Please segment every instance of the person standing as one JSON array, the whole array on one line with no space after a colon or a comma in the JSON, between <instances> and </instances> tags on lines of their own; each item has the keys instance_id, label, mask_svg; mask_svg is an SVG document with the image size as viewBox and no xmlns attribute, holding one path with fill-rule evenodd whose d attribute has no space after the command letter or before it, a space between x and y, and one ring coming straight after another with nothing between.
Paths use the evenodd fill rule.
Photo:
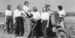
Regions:
<instances>
[{"instance_id":1,"label":"person standing","mask_svg":"<svg viewBox=\"0 0 75 38\"><path fill-rule=\"evenodd\" d=\"M11 10L11 6L10 3L7 7L7 10L5 12L5 20L7 27L7 31L9 34L12 33L13 25L13 19L12 18L13 14Z\"/></svg>"},{"instance_id":2,"label":"person standing","mask_svg":"<svg viewBox=\"0 0 75 38\"><path fill-rule=\"evenodd\" d=\"M27 1L25 1L23 8L24 12L26 13L28 17L30 16L30 12L28 11L31 11L29 7L29 2Z\"/></svg>"},{"instance_id":3,"label":"person standing","mask_svg":"<svg viewBox=\"0 0 75 38\"><path fill-rule=\"evenodd\" d=\"M47 29L49 26L49 21L51 24L51 18L50 17L52 13L50 10L50 5L48 5L46 4L44 8L42 10L43 12L41 14L42 26L43 38L47 38Z\"/></svg>"},{"instance_id":4,"label":"person standing","mask_svg":"<svg viewBox=\"0 0 75 38\"><path fill-rule=\"evenodd\" d=\"M59 12L58 10L59 18L59 22L61 25L61 27L64 27L64 17L66 16L66 12L64 11L62 6L60 5L58 5Z\"/></svg>"},{"instance_id":5,"label":"person standing","mask_svg":"<svg viewBox=\"0 0 75 38\"><path fill-rule=\"evenodd\" d=\"M22 6L20 5L18 5L16 11L15 9L13 17L16 22L17 26L16 24L16 28L15 32L16 36L23 36L24 34L24 20L22 15L25 15L26 17L26 15L22 9Z\"/></svg>"},{"instance_id":6,"label":"person standing","mask_svg":"<svg viewBox=\"0 0 75 38\"><path fill-rule=\"evenodd\" d=\"M36 31L36 38L40 38L41 34L42 34L41 27L41 13L39 12L38 11L36 7L33 7L33 12L31 12L32 16L31 18L33 18L31 20L33 24L32 27L32 29L30 33L29 38L32 38L30 37L34 38L34 34Z\"/></svg>"},{"instance_id":7,"label":"person standing","mask_svg":"<svg viewBox=\"0 0 75 38\"><path fill-rule=\"evenodd\" d=\"M24 24L25 23L24 27L26 34L26 36L28 36L30 32L30 28L32 28L30 26L31 22L29 18L31 17L30 11L31 13L29 6L29 2L27 1L25 1L24 4L23 8L22 6L23 10L27 16L25 19L25 20Z\"/></svg>"}]
</instances>

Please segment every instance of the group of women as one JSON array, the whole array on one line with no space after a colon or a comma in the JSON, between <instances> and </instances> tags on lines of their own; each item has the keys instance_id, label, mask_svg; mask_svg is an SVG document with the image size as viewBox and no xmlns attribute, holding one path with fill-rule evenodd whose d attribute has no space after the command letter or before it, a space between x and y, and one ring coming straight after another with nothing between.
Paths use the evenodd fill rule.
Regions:
<instances>
[{"instance_id":1,"label":"group of women","mask_svg":"<svg viewBox=\"0 0 75 38\"><path fill-rule=\"evenodd\" d=\"M7 10L5 12L5 16L6 22L5 20L7 27L7 31L9 34L13 32L13 26L16 22L15 31L16 36L23 36L24 34L24 27L25 29L24 25L25 27L24 22L27 21L23 19L27 18L30 19L31 23L32 22L31 30L28 36L26 37L30 38L34 38L35 35L37 37L35 38L39 38L43 36L44 38L48 38L54 36L52 37L57 36L54 34L56 33L52 31L55 31L55 27L56 28L53 24L51 19L51 15L55 14L55 12L54 12L50 9L50 5L49 4L45 4L44 9L43 7L42 12L39 12L37 8L35 7L34 6L31 10L29 7L29 2L27 1L25 1L24 6L18 5L16 9L16 11L15 9L12 13L11 9L11 5L9 5L7 6ZM61 19L64 19L64 17L66 14L64 10L63 10L61 5L58 5L58 10L59 8L58 14L60 18ZM11 22L11 26L10 24ZM30 23L30 25L31 25L31 24ZM61 21L61 20L60 20L60 21Z\"/></svg>"}]
</instances>

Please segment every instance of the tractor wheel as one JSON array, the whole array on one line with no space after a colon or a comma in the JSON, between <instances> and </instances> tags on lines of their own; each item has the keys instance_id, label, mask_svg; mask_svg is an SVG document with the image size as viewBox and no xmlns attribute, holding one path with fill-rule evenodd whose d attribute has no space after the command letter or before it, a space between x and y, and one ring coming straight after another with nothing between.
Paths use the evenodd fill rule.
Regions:
<instances>
[{"instance_id":1,"label":"tractor wheel","mask_svg":"<svg viewBox=\"0 0 75 38\"><path fill-rule=\"evenodd\" d=\"M67 30L63 29L58 29L57 32L58 33L56 33L58 38L69 38L69 32Z\"/></svg>"}]
</instances>

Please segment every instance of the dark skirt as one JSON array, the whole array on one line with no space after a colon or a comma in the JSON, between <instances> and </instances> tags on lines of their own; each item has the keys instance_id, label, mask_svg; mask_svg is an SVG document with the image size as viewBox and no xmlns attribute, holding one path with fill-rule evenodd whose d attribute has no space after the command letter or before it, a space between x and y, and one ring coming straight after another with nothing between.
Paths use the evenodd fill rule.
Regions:
<instances>
[{"instance_id":1,"label":"dark skirt","mask_svg":"<svg viewBox=\"0 0 75 38\"><path fill-rule=\"evenodd\" d=\"M41 20L36 21L32 20L31 20L33 24L31 28L33 28L33 29L30 33L28 37L34 37L32 36L41 37L42 35L42 31ZM34 28L34 26L35 26L35 27Z\"/></svg>"},{"instance_id":2,"label":"dark skirt","mask_svg":"<svg viewBox=\"0 0 75 38\"><path fill-rule=\"evenodd\" d=\"M42 29L41 20L39 20L38 19L37 24L34 30L35 30L36 34L36 36L40 36L38 37L42 36Z\"/></svg>"},{"instance_id":3,"label":"dark skirt","mask_svg":"<svg viewBox=\"0 0 75 38\"><path fill-rule=\"evenodd\" d=\"M6 19L7 30L9 33L12 32L13 26L13 21L12 16L7 16Z\"/></svg>"},{"instance_id":4,"label":"dark skirt","mask_svg":"<svg viewBox=\"0 0 75 38\"><path fill-rule=\"evenodd\" d=\"M21 35L24 35L24 22L22 17L16 17L15 21L16 19L16 25L17 23L16 27L16 31L15 31L17 35L20 35L21 32Z\"/></svg>"}]
</instances>

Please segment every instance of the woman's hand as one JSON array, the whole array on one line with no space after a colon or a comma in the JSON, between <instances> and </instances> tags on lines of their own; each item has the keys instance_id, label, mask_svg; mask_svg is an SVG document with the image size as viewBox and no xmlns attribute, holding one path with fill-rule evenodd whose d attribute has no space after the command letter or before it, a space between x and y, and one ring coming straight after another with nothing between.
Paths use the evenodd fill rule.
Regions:
<instances>
[{"instance_id":1,"label":"woman's hand","mask_svg":"<svg viewBox=\"0 0 75 38\"><path fill-rule=\"evenodd\" d=\"M52 31L55 32L56 32L56 27L53 27Z\"/></svg>"}]
</instances>

